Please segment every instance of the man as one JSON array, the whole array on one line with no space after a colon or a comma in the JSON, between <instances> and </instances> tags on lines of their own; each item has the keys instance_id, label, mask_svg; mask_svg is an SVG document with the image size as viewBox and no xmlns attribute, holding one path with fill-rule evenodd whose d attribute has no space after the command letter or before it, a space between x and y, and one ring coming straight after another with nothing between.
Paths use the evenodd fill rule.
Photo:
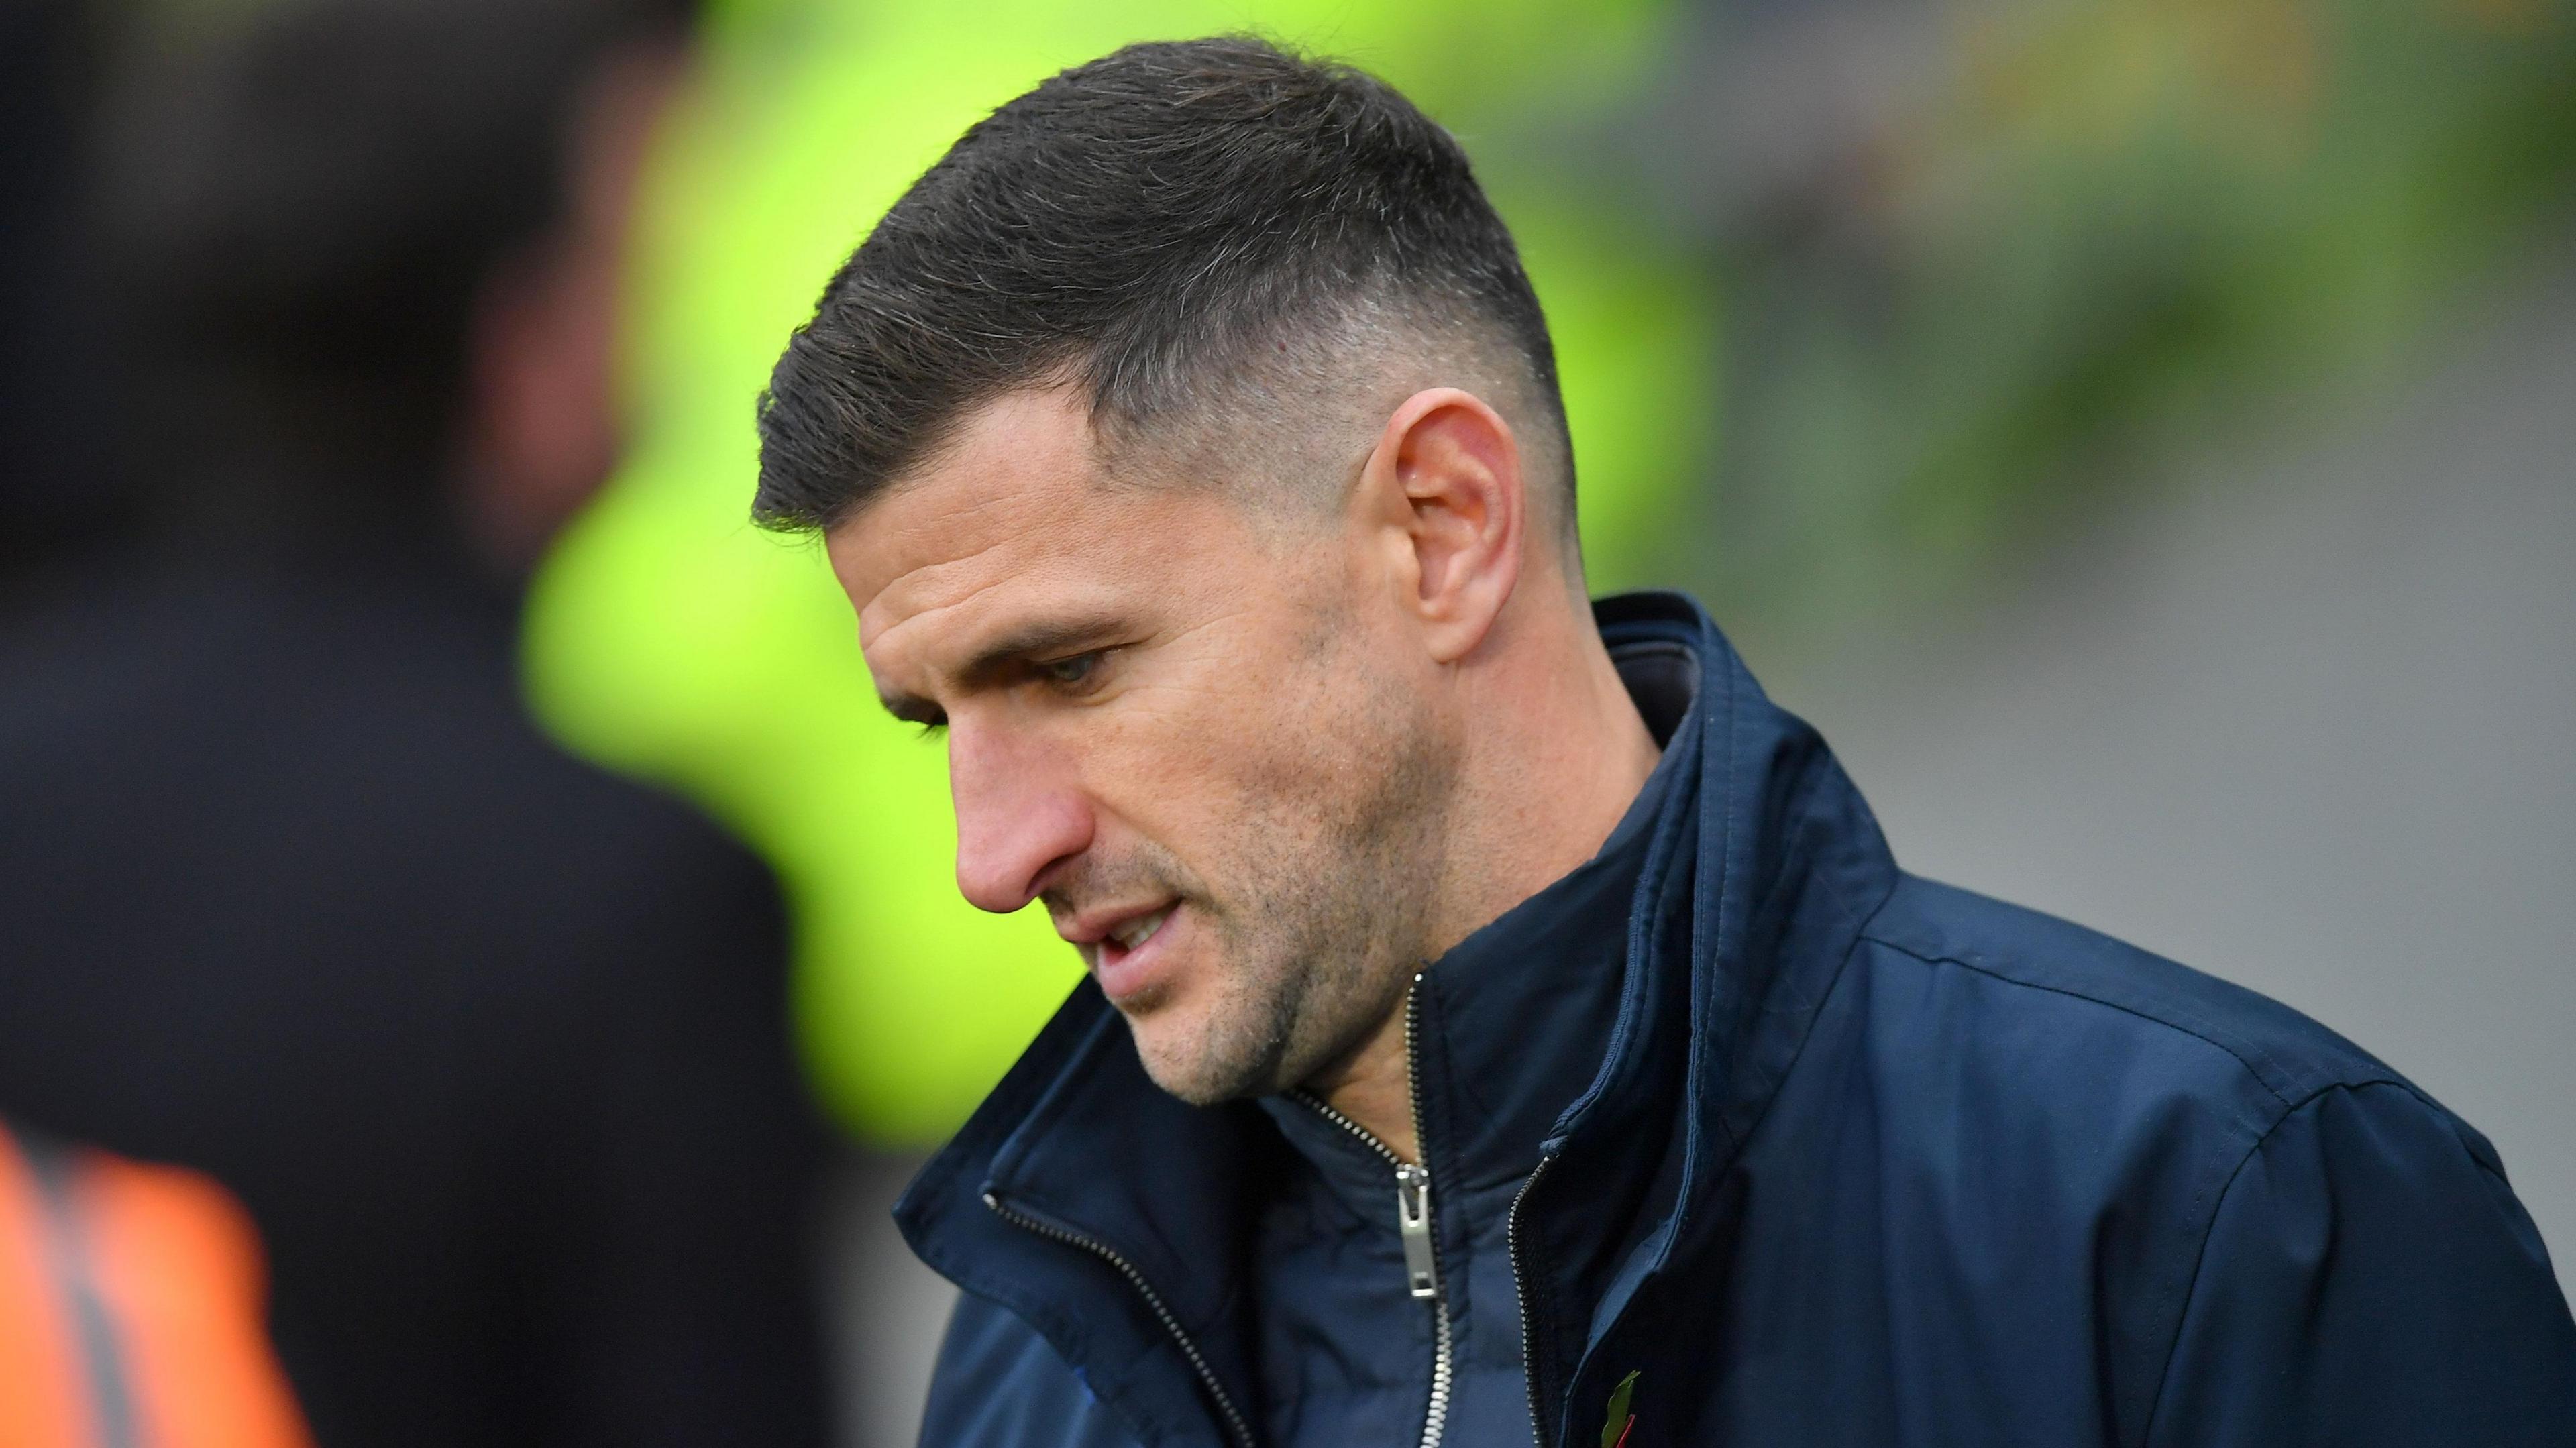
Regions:
<instances>
[{"instance_id":1,"label":"man","mask_svg":"<svg viewBox=\"0 0 2576 1448\"><path fill-rule=\"evenodd\" d=\"M1271 1444L2564 1444L2576 1436L2576 1326L2488 1144L2381 1064L2282 1007L2074 927L1901 874L1856 793L1813 733L1766 701L1705 616L1669 594L1584 602L1566 432L1544 322L1509 240L1454 142L1381 82L1239 39L1133 47L1052 79L976 126L886 215L791 342L762 408L761 520L823 532L887 707L947 736L966 896L997 912L1041 899L1091 975L899 1209L919 1253L962 1286L922 1440L947 1445Z\"/></svg>"},{"instance_id":2,"label":"man","mask_svg":"<svg viewBox=\"0 0 2576 1448\"><path fill-rule=\"evenodd\" d=\"M290 0L123 17L181 29L141 36L102 118L96 254L116 304L94 318L120 365L83 383L118 426L84 438L85 469L45 480L133 533L119 546L32 562L0 623L0 1112L33 1131L203 1173L244 1204L269 1258L275 1349L318 1442L357 1445L796 1445L822 1442L824 1395L805 1231L822 1143L791 1055L780 898L763 864L694 812L564 756L525 717L514 684L516 578L614 460L613 303L635 165L681 70L689 15L659 0ZM99 489L101 458L134 457L134 489Z\"/></svg>"}]
</instances>

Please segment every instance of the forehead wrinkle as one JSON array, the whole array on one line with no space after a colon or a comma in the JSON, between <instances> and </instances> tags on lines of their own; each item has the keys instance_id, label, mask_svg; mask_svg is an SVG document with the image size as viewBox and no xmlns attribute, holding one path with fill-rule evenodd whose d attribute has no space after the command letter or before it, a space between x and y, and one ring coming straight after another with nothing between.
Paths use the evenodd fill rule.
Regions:
<instances>
[{"instance_id":1,"label":"forehead wrinkle","mask_svg":"<svg viewBox=\"0 0 2576 1448\"><path fill-rule=\"evenodd\" d=\"M929 500L916 495L886 500L889 509L917 506L882 520L887 531L856 546L853 567L863 566L871 552L897 571L858 609L863 650L873 637L925 611L947 611L1012 577L1039 574L1047 565L1046 540L1069 536L1067 501L1050 493L1061 492L1018 479L1017 485L979 492L951 508L924 510Z\"/></svg>"},{"instance_id":2,"label":"forehead wrinkle","mask_svg":"<svg viewBox=\"0 0 2576 1448\"><path fill-rule=\"evenodd\" d=\"M860 643L882 695L894 700L948 696L975 686L959 673L1014 626L1075 612L1136 608L1135 579L1187 564L1171 556L1175 541L1202 541L1225 532L1260 533L1224 489L1126 489L1099 466L1088 431L1072 437L1028 412L1048 400L1024 397L986 412L935 468L881 499L862 519L827 540L846 589L884 579L857 609Z\"/></svg>"},{"instance_id":3,"label":"forehead wrinkle","mask_svg":"<svg viewBox=\"0 0 2576 1448\"><path fill-rule=\"evenodd\" d=\"M1051 588L1047 586L1072 560L1052 555L1029 564L1008 559L969 578L960 590L881 620L871 639L863 613L862 645L883 695L922 697L926 693L973 690L978 681L967 676L992 648L1024 629L1062 625L1080 635L1133 612L1135 601L1113 587L1075 577L1070 587ZM929 688L886 689L889 676L910 673ZM995 550L934 566L942 573L976 563ZM916 583L921 590L936 587L935 581Z\"/></svg>"},{"instance_id":4,"label":"forehead wrinkle","mask_svg":"<svg viewBox=\"0 0 2576 1448\"><path fill-rule=\"evenodd\" d=\"M1083 540L1099 537L1104 530L1096 523L1088 532L1075 526L1082 511L1065 498L1045 498L1024 517L997 517L987 536L944 550L949 556L921 560L888 580L860 610L863 646L873 617L883 629L919 614L950 611L1003 584L1023 580L1038 585L1067 570L1079 556L1098 553L1097 545Z\"/></svg>"},{"instance_id":5,"label":"forehead wrinkle","mask_svg":"<svg viewBox=\"0 0 2576 1448\"><path fill-rule=\"evenodd\" d=\"M860 610L862 647L868 647L872 635L882 635L917 619L942 615L967 604L1025 570L993 565L987 560L1017 540L1006 535L962 556L919 565L892 578Z\"/></svg>"}]
</instances>

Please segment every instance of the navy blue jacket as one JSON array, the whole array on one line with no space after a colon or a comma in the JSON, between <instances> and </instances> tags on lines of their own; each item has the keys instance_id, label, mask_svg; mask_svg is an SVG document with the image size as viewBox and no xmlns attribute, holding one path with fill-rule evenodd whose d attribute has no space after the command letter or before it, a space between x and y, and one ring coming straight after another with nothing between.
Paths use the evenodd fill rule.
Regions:
<instances>
[{"instance_id":1,"label":"navy blue jacket","mask_svg":"<svg viewBox=\"0 0 2576 1448\"><path fill-rule=\"evenodd\" d=\"M1704 614L1678 596L1642 594L1600 604L1604 636L1651 719L1658 690L1690 700L1669 745L1627 928L1617 1013L1593 1078L1556 1117L1509 1219L1534 1437L1547 1445L2223 1445L2576 1445L2576 1332L2540 1241L2483 1137L2369 1055L2282 1006L2072 925L1902 874L1858 795L1813 731L1767 701ZM897 1209L916 1251L961 1287L921 1440L941 1448L1089 1448L1261 1442L1264 1389L1249 1257L1290 1149L1258 1102L1193 1109L1151 1085L1120 1018L1086 982ZM1434 1203L1435 1240L1465 1251L1452 1203ZM1385 1424L1375 1443L1416 1442L1419 1415ZM1424 1118L1425 1165L1442 1170L1442 1122Z\"/></svg>"}]
</instances>

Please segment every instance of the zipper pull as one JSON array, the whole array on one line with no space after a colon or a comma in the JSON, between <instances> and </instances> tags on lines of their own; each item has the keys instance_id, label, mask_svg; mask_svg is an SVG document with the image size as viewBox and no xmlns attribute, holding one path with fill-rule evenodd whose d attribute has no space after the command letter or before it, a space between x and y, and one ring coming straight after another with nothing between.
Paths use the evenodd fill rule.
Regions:
<instances>
[{"instance_id":1,"label":"zipper pull","mask_svg":"<svg viewBox=\"0 0 2576 1448\"><path fill-rule=\"evenodd\" d=\"M1410 1295L1416 1299L1437 1298L1438 1286L1432 1237L1430 1174L1421 1166L1401 1163L1396 1170L1400 1237L1404 1252Z\"/></svg>"}]
</instances>

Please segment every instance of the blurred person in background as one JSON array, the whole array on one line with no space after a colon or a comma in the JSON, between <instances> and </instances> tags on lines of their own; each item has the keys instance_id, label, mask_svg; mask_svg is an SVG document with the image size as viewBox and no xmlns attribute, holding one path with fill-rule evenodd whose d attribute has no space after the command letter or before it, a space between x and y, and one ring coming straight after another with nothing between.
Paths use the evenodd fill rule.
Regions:
<instances>
[{"instance_id":1,"label":"blurred person in background","mask_svg":"<svg viewBox=\"0 0 2576 1448\"><path fill-rule=\"evenodd\" d=\"M265 1335L263 1265L257 1239L236 1199L198 1172L137 1163L0 1124L0 1386L0 1444L28 1448L310 1448L311 1440Z\"/></svg>"},{"instance_id":2,"label":"blurred person in background","mask_svg":"<svg viewBox=\"0 0 2576 1448\"><path fill-rule=\"evenodd\" d=\"M280 0L119 10L83 207L99 302L83 317L113 365L68 371L96 424L9 498L84 520L49 554L20 553L0 633L0 1110L31 1132L202 1171L240 1199L270 1259L276 1350L319 1442L376 1445L819 1443L824 1412L804 1218L821 1141L789 1048L780 898L767 868L693 812L560 754L521 715L512 660L518 581L618 455L612 379L618 270L639 156L685 70L692 16L684 5L583 0Z\"/></svg>"}]
</instances>

